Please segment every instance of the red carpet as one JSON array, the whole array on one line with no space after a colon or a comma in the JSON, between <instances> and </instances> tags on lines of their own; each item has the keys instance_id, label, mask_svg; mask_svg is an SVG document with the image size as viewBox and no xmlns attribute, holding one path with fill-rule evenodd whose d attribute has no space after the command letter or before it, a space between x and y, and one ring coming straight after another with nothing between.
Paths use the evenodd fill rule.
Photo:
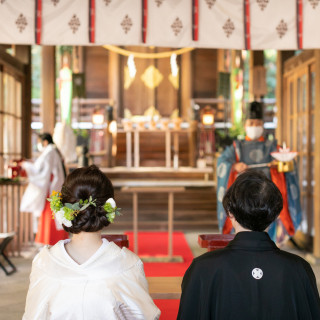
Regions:
<instances>
[{"instance_id":1,"label":"red carpet","mask_svg":"<svg viewBox=\"0 0 320 320\"><path fill-rule=\"evenodd\" d=\"M144 262L144 269L147 276L183 276L185 272L191 263L193 258L192 252L191 251L182 232L174 232L173 237L173 256L183 256L183 262L171 263L164 263ZM139 255L143 256L146 255L157 256L166 255L168 251L168 232L138 232L138 246ZM174 320L176 319L179 306L179 300L154 300L155 303L161 311L161 320ZM129 248L133 251L133 232L126 232L129 240Z\"/></svg>"},{"instance_id":2,"label":"red carpet","mask_svg":"<svg viewBox=\"0 0 320 320\"><path fill-rule=\"evenodd\" d=\"M150 262L152 263L145 262L144 265L146 276L183 276L186 270L192 262L193 256L191 251L182 232L174 232L173 237L173 255L182 256L183 258L183 262L171 263L158 263ZM168 252L168 236L167 232L138 232L138 254L142 256L147 255L166 255ZM129 249L133 251L133 232L126 232L129 240Z\"/></svg>"}]
</instances>

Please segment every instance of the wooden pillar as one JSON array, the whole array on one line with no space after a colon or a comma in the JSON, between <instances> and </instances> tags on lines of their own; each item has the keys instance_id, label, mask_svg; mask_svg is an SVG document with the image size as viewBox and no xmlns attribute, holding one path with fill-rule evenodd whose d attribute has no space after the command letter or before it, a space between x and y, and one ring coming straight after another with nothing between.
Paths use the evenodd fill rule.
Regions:
<instances>
[{"instance_id":1,"label":"wooden pillar","mask_svg":"<svg viewBox=\"0 0 320 320\"><path fill-rule=\"evenodd\" d=\"M252 51L250 52L249 67L249 97L250 101L252 101L258 98L260 97L255 97L253 91L253 84L255 80L254 77L254 67L259 66L264 66L264 53L262 50L258 50L256 51Z\"/></svg>"},{"instance_id":2,"label":"wooden pillar","mask_svg":"<svg viewBox=\"0 0 320 320\"><path fill-rule=\"evenodd\" d=\"M314 168L314 177L315 181L314 198L313 197L314 205L314 230L313 253L315 257L320 258L320 126L317 125L320 121L320 68L320 49L315 50L315 91L315 117L314 121L315 125L315 145Z\"/></svg>"},{"instance_id":3,"label":"wooden pillar","mask_svg":"<svg viewBox=\"0 0 320 320\"><path fill-rule=\"evenodd\" d=\"M108 65L109 67L108 74L109 80L108 82L109 86L108 90L109 94L109 98L113 100L114 114L117 118L119 118L123 116L121 113L121 105L122 103L120 95L120 62L119 55L114 52L110 51L108 52L109 56L109 61Z\"/></svg>"},{"instance_id":4,"label":"wooden pillar","mask_svg":"<svg viewBox=\"0 0 320 320\"><path fill-rule=\"evenodd\" d=\"M15 47L15 57L19 60L24 64L24 69L25 81L23 85L22 100L22 112L21 117L22 115L21 132L22 136L21 137L21 153L22 157L27 158L31 158L31 118L32 114L31 103L31 89L32 85L31 70L31 46L20 45Z\"/></svg>"},{"instance_id":5,"label":"wooden pillar","mask_svg":"<svg viewBox=\"0 0 320 320\"><path fill-rule=\"evenodd\" d=\"M72 52L72 69L74 73L83 73L84 71L84 47L80 46L74 46Z\"/></svg>"},{"instance_id":6,"label":"wooden pillar","mask_svg":"<svg viewBox=\"0 0 320 320\"><path fill-rule=\"evenodd\" d=\"M188 52L181 55L181 104L182 102L181 109L181 118L186 121L190 120L191 114L190 109L191 111L191 99L193 95L192 84L192 65L191 52Z\"/></svg>"},{"instance_id":7,"label":"wooden pillar","mask_svg":"<svg viewBox=\"0 0 320 320\"><path fill-rule=\"evenodd\" d=\"M284 67L284 63L286 60L294 55L294 51L278 51L277 54L276 69L277 67L276 80L276 97L277 113L276 113L278 121L277 125L276 132L275 131L276 138L279 144L282 145L284 136L284 121L283 117L284 101L284 90L283 81Z\"/></svg>"},{"instance_id":8,"label":"wooden pillar","mask_svg":"<svg viewBox=\"0 0 320 320\"><path fill-rule=\"evenodd\" d=\"M55 70L55 46L42 46L42 59L41 80L42 78L41 87L41 92L42 102L40 106L40 115L43 126L42 132L48 132L52 134L54 129L55 123L55 85L56 81Z\"/></svg>"},{"instance_id":9,"label":"wooden pillar","mask_svg":"<svg viewBox=\"0 0 320 320\"><path fill-rule=\"evenodd\" d=\"M226 50L224 49L218 49L217 52L217 82L219 82L219 73L222 72L229 72L229 70L226 65L226 61L225 54ZM229 107L227 102L219 102L218 105L218 110L224 110L225 114L228 114L228 112L224 109ZM223 94L218 96L218 91L217 94L218 98L222 100L226 99L230 99L230 97L228 98L224 98ZM230 76L230 80L231 82L231 78Z\"/></svg>"}]
</instances>

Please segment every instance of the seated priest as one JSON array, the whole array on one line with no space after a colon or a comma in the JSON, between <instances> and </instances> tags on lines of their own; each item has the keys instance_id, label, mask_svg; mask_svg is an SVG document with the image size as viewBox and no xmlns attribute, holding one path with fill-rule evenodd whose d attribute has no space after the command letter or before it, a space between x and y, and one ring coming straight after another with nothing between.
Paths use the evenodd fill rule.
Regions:
<instances>
[{"instance_id":1,"label":"seated priest","mask_svg":"<svg viewBox=\"0 0 320 320\"><path fill-rule=\"evenodd\" d=\"M233 228L230 220L223 208L222 201L225 191L231 186L238 174L242 172L248 168L253 167L261 171L276 184L282 194L284 202L283 209L280 214L279 219L273 222L268 231L271 238L279 243L286 239L288 234L291 238L296 231L301 221L301 210L299 186L296 169L290 172L278 172L277 167L272 164L274 160L271 155L271 152L277 151L277 140L266 140L263 135L264 128L263 115L263 104L259 102L254 101L249 106L245 123L245 127L246 135L244 140L235 140L231 146L227 147L218 159L217 168L217 211L220 231L226 234L231 233Z\"/></svg>"},{"instance_id":2,"label":"seated priest","mask_svg":"<svg viewBox=\"0 0 320 320\"><path fill-rule=\"evenodd\" d=\"M265 231L268 227L279 215L283 207L283 201L281 193L274 183L261 172L253 169L249 169L239 175L233 184L226 193L223 199L223 205L231 222L236 234L234 238L225 248L206 253L194 259L184 276L182 283L182 290L178 318L182 320L224 320L228 319L247 320L296 319L311 320L320 319L320 300L315 277L309 263L299 256L280 250Z\"/></svg>"}]
</instances>

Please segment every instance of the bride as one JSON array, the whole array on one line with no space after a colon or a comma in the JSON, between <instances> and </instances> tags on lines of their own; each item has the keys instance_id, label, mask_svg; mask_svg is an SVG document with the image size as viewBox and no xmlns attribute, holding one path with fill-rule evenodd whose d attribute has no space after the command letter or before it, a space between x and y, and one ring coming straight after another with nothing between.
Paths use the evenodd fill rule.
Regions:
<instances>
[{"instance_id":1,"label":"bride","mask_svg":"<svg viewBox=\"0 0 320 320\"><path fill-rule=\"evenodd\" d=\"M23 320L49 319L53 320L84 319L106 319L110 320L127 319L160 319L160 310L156 307L148 293L148 286L141 260L133 253L125 248L121 249L113 243L101 238L101 230L110 224L119 213L114 200L114 191L110 180L95 166L75 170L67 177L61 192L54 192L49 200L55 218L62 224L64 229L72 234L72 239L62 240L52 247L47 246L34 258L30 279L30 283Z\"/></svg>"}]
</instances>

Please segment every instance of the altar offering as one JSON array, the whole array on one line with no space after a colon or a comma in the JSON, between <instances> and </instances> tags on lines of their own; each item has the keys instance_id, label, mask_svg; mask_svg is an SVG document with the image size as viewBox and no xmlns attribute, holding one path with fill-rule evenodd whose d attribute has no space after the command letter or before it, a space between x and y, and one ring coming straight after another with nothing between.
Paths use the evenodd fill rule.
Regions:
<instances>
[{"instance_id":1,"label":"altar offering","mask_svg":"<svg viewBox=\"0 0 320 320\"><path fill-rule=\"evenodd\" d=\"M25 159L21 159L17 160L12 160L8 167L8 176L10 179L14 179L20 177L24 178L27 177L26 171L22 168L21 164L24 160Z\"/></svg>"},{"instance_id":2,"label":"altar offering","mask_svg":"<svg viewBox=\"0 0 320 320\"><path fill-rule=\"evenodd\" d=\"M294 170L294 164L293 159L297 156L297 152L292 151L291 152L289 148L287 148L285 143L283 143L283 147L282 148L280 147L278 152L272 152L271 155L274 158L279 161L278 162L277 166L279 172L289 172Z\"/></svg>"},{"instance_id":3,"label":"altar offering","mask_svg":"<svg viewBox=\"0 0 320 320\"><path fill-rule=\"evenodd\" d=\"M168 129L169 122L170 122L169 118L161 118L161 123L163 131L164 130Z\"/></svg>"},{"instance_id":4,"label":"altar offering","mask_svg":"<svg viewBox=\"0 0 320 320\"><path fill-rule=\"evenodd\" d=\"M182 119L180 118L175 118L170 121L173 123L173 127L175 130L179 130L181 126Z\"/></svg>"},{"instance_id":5,"label":"altar offering","mask_svg":"<svg viewBox=\"0 0 320 320\"><path fill-rule=\"evenodd\" d=\"M128 119L124 118L126 119L122 119L122 123L125 131L129 131L132 130L132 124L133 126L132 120Z\"/></svg>"}]
</instances>

